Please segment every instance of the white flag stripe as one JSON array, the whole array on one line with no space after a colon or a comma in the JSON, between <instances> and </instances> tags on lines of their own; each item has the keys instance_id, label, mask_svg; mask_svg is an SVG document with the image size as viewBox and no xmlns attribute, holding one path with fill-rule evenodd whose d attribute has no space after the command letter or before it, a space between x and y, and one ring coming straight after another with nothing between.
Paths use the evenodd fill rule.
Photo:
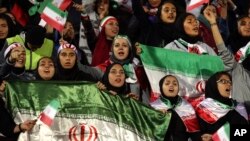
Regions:
<instances>
[{"instance_id":1,"label":"white flag stripe","mask_svg":"<svg viewBox=\"0 0 250 141\"><path fill-rule=\"evenodd\" d=\"M196 89L195 85L198 84L201 79L207 79L205 78L201 78L201 76L198 78L194 78L186 76L181 75L183 74L179 74L172 72L174 73L167 73L164 71L148 69L149 68L145 67L145 70L147 74L151 74L152 75L147 75L149 80L150 80L152 91L153 89L153 92L160 94L159 86L159 82L161 78L162 78L167 74L171 74L176 76L180 84L180 90L179 95L181 96L194 97L198 97L202 95L196 90ZM156 74L158 75L155 75Z\"/></svg>"},{"instance_id":2,"label":"white flag stripe","mask_svg":"<svg viewBox=\"0 0 250 141\"><path fill-rule=\"evenodd\" d=\"M53 119L57 113L57 109L56 109L53 107L49 105L44 109L43 113L51 119Z\"/></svg>"},{"instance_id":3,"label":"white flag stripe","mask_svg":"<svg viewBox=\"0 0 250 141\"><path fill-rule=\"evenodd\" d=\"M60 16L62 15L60 15L51 9L47 7L46 7L43 12L43 14L44 14L48 17L49 17L61 25L64 26L65 22L66 22L66 18L62 17Z\"/></svg>"},{"instance_id":4,"label":"white flag stripe","mask_svg":"<svg viewBox=\"0 0 250 141\"><path fill-rule=\"evenodd\" d=\"M92 126L96 128L98 134L97 137L98 136L97 140L102 141L118 141L116 140L123 141L146 141L144 140L151 141L156 141L152 138L147 138L141 134L137 131L130 130L129 126L125 125L127 124L122 124L118 125L117 123L109 122L104 120L102 120L106 118L104 116L101 120L97 118L83 119L77 119L79 118L73 119L67 118L55 117L54 121L54 126L50 127L42 125L35 125L34 129L38 129L39 127L40 132L35 131L37 130L32 130L29 134L33 137L31 141L49 140L50 141L69 140L69 132L68 130L74 126L78 125L79 126L75 128L78 128L84 125L80 123L84 123L86 128ZM25 119L29 119L31 118L29 114L20 114L21 116L14 117L16 122L20 122L22 118ZM19 141L27 141L27 133L23 134L21 134L19 138ZM80 130L77 129L73 132L77 135L75 136L78 140L80 137ZM85 136L84 140L89 137L88 133L83 135ZM100 115L96 115L96 116L100 118ZM95 136L93 133L92 136ZM90 139L94 139L94 137L93 138Z\"/></svg>"},{"instance_id":5,"label":"white flag stripe","mask_svg":"<svg viewBox=\"0 0 250 141\"><path fill-rule=\"evenodd\" d=\"M53 4L58 7L62 4L64 0L53 0L52 4Z\"/></svg>"}]
</instances>

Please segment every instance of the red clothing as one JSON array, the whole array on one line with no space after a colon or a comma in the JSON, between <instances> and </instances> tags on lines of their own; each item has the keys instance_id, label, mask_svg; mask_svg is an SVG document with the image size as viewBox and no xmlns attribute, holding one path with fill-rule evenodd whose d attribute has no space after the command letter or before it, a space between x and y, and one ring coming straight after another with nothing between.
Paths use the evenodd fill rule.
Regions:
<instances>
[{"instance_id":1,"label":"red clothing","mask_svg":"<svg viewBox=\"0 0 250 141\"><path fill-rule=\"evenodd\" d=\"M106 39L105 30L102 30L102 31L98 37L92 57L92 61L91 65L94 66L96 66L102 63L110 57L109 53L110 53L111 48L112 44L112 40L108 40Z\"/></svg>"},{"instance_id":2,"label":"red clothing","mask_svg":"<svg viewBox=\"0 0 250 141\"><path fill-rule=\"evenodd\" d=\"M214 40L213 35L211 29L210 30L207 26L206 28L206 25L201 22L200 21L200 26L199 28L201 37L202 37L203 42L209 45L216 53L217 54L218 54L218 50Z\"/></svg>"}]
</instances>

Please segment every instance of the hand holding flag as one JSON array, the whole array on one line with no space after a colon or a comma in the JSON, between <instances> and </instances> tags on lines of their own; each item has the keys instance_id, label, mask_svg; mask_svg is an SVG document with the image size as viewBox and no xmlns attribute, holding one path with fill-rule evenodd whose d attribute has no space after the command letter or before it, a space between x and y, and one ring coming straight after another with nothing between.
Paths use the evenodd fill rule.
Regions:
<instances>
[{"instance_id":1,"label":"hand holding flag","mask_svg":"<svg viewBox=\"0 0 250 141\"><path fill-rule=\"evenodd\" d=\"M60 106L60 105L59 101L55 100L53 100L49 103L50 104L46 106L44 110L40 115L39 117L40 121L41 121L45 124L49 126L51 126L56 115Z\"/></svg>"},{"instance_id":2,"label":"hand holding flag","mask_svg":"<svg viewBox=\"0 0 250 141\"><path fill-rule=\"evenodd\" d=\"M217 141L230 141L230 126L228 122L226 123L215 132L212 136L212 140Z\"/></svg>"}]
</instances>

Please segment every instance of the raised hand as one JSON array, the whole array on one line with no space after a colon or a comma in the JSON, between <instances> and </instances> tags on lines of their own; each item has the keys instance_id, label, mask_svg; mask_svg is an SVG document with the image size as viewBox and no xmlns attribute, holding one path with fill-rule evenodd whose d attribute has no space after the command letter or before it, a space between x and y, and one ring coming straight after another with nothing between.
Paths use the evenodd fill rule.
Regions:
<instances>
[{"instance_id":1,"label":"raised hand","mask_svg":"<svg viewBox=\"0 0 250 141\"><path fill-rule=\"evenodd\" d=\"M216 15L207 7L206 9L205 7L204 14L205 18L209 21L210 24L212 24L216 23Z\"/></svg>"}]
</instances>

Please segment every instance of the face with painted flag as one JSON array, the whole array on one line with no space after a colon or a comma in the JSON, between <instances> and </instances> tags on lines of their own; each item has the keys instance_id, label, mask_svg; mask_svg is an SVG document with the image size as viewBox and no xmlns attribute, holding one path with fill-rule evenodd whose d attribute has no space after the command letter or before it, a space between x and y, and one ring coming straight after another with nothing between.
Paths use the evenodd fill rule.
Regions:
<instances>
[{"instance_id":1,"label":"face with painted flag","mask_svg":"<svg viewBox=\"0 0 250 141\"><path fill-rule=\"evenodd\" d=\"M167 97L174 97L178 95L179 89L179 84L177 78L173 76L169 75L170 76L165 77L164 81L162 85L163 94Z\"/></svg>"}]
</instances>

